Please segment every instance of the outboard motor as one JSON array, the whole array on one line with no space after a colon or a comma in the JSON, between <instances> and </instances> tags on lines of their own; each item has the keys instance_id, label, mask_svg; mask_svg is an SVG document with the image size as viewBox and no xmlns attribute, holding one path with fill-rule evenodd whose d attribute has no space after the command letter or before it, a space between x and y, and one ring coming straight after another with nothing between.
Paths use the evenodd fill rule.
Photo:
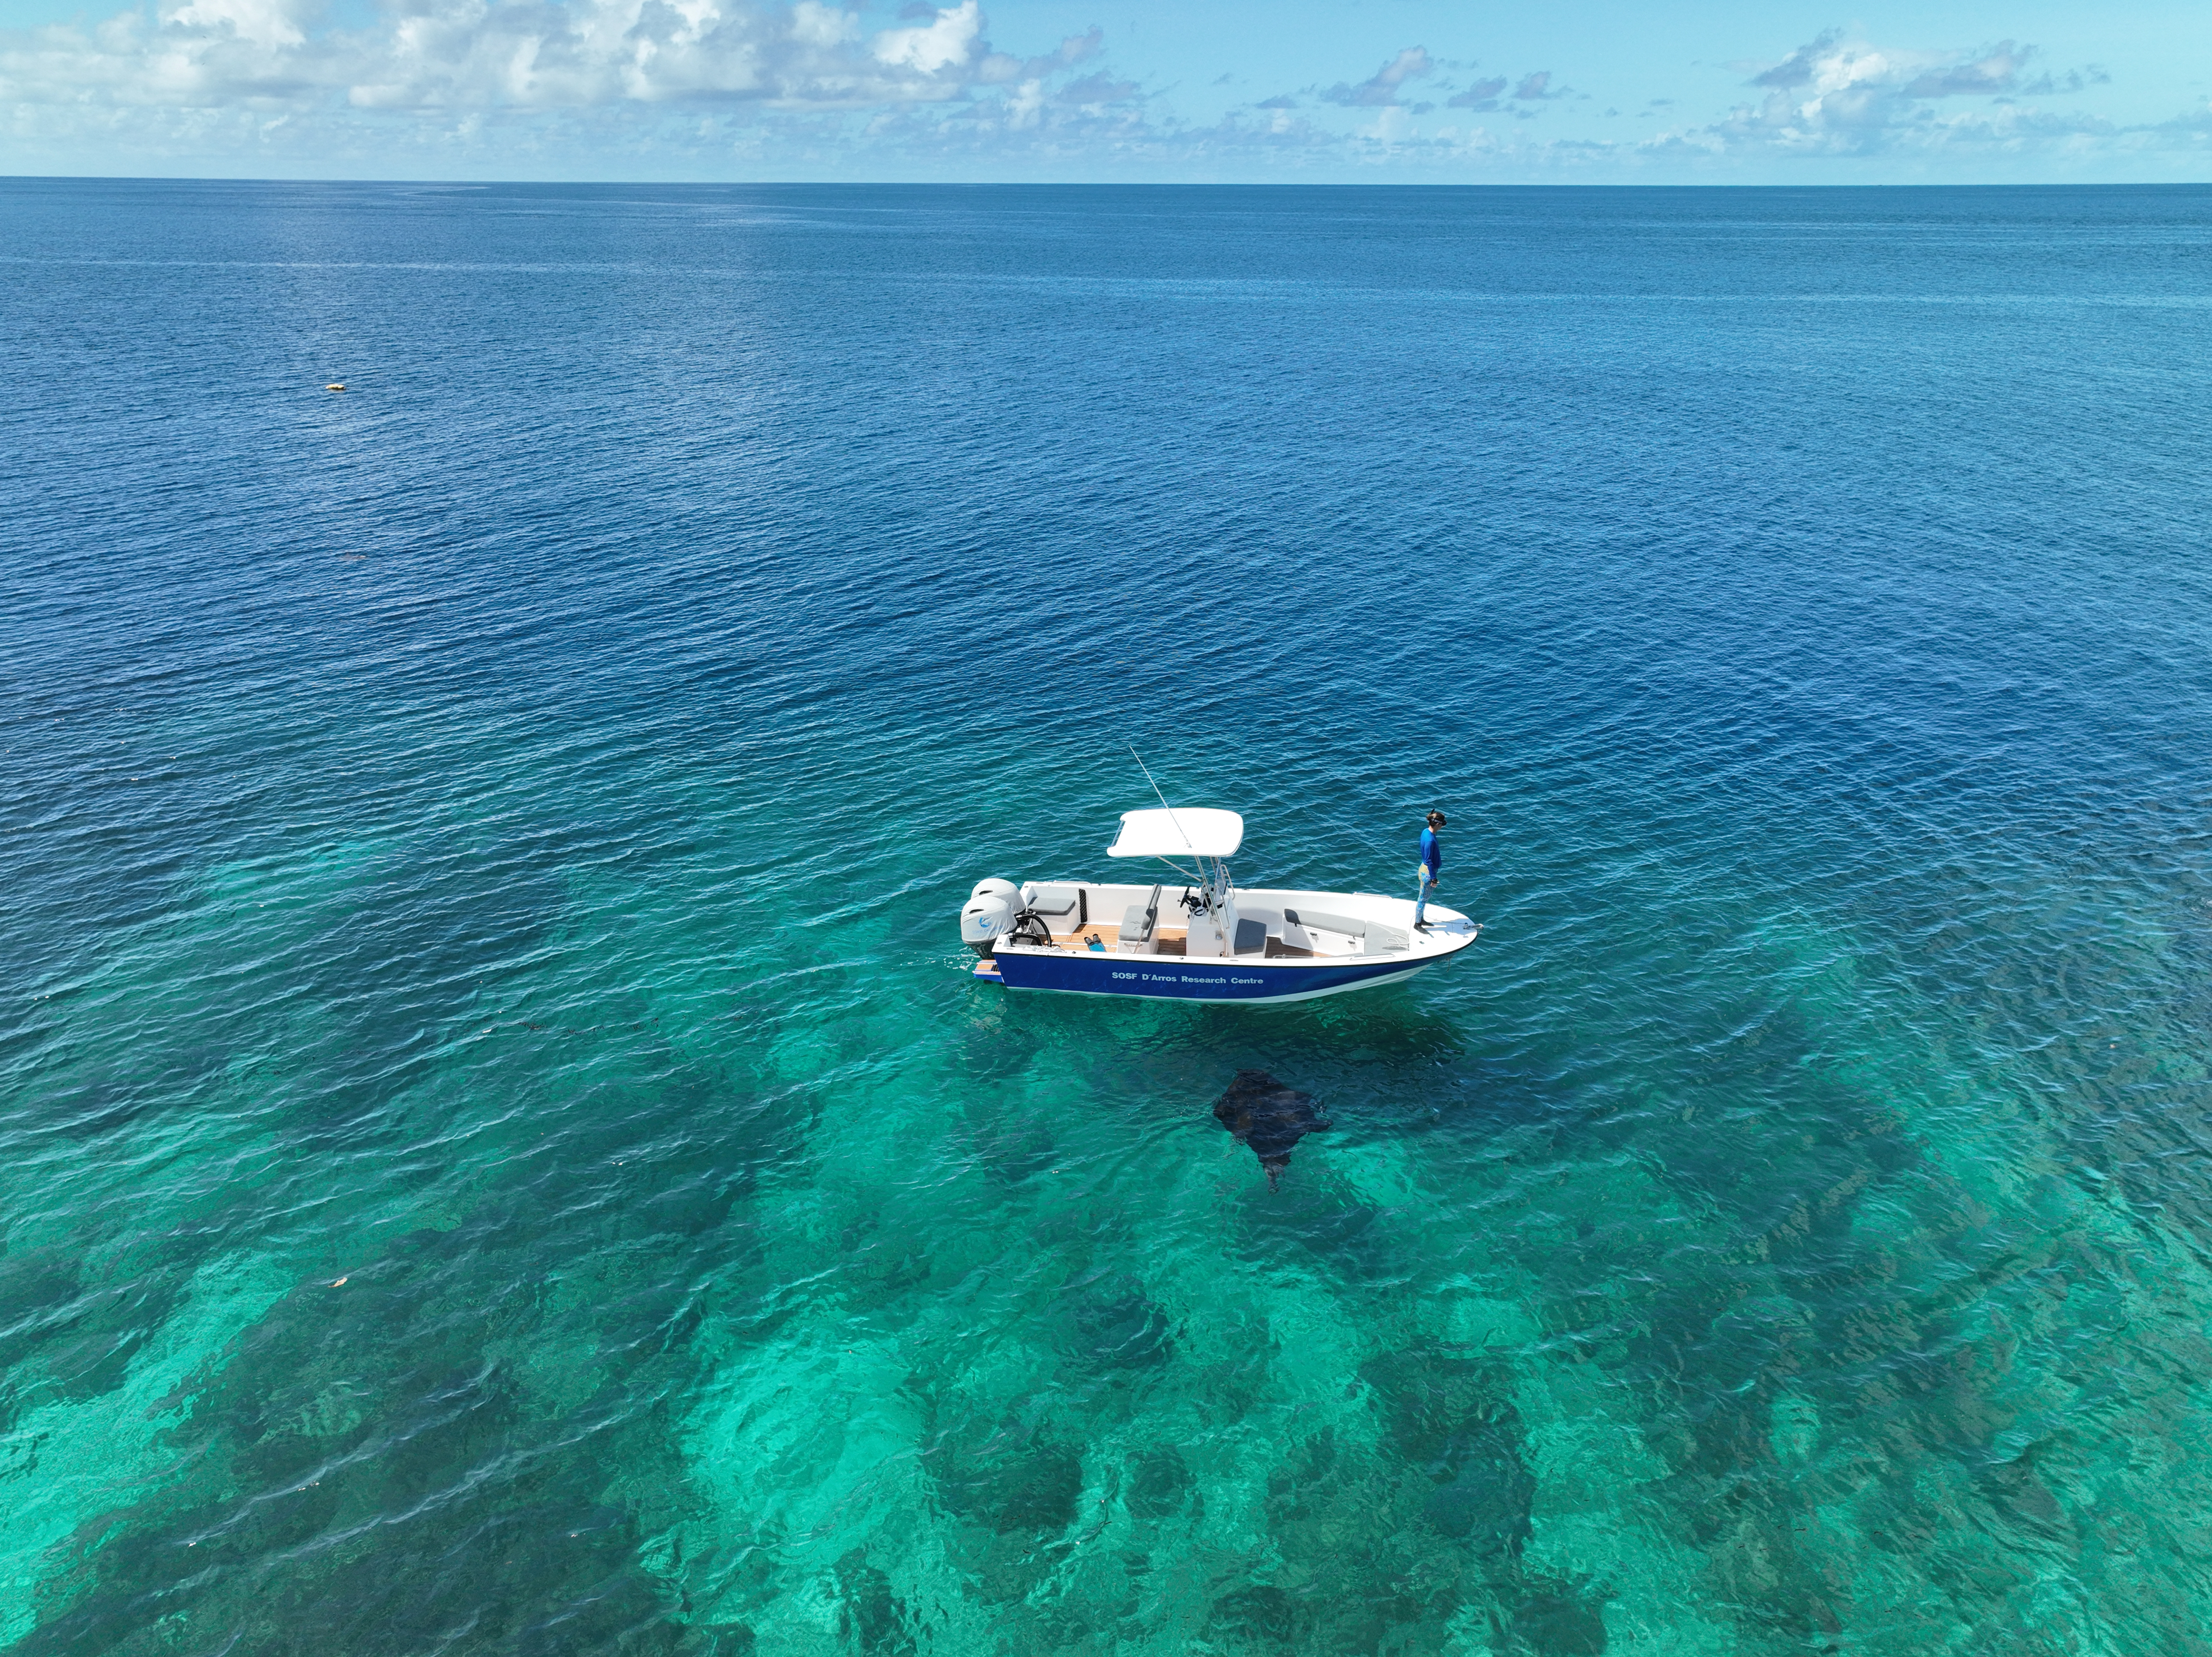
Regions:
<instances>
[{"instance_id":1,"label":"outboard motor","mask_svg":"<svg viewBox=\"0 0 2212 1657\"><path fill-rule=\"evenodd\" d=\"M962 941L986 960L994 957L995 939L1012 929L1022 907L1020 892L1012 883L1000 878L987 878L977 883L960 915Z\"/></svg>"}]
</instances>

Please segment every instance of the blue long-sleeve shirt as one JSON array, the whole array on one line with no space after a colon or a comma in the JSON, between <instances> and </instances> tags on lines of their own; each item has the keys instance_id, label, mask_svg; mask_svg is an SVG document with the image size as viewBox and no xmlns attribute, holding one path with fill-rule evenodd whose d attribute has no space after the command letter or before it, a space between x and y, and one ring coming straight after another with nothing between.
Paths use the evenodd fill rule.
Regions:
<instances>
[{"instance_id":1,"label":"blue long-sleeve shirt","mask_svg":"<svg viewBox=\"0 0 2212 1657\"><path fill-rule=\"evenodd\" d=\"M1428 871L1430 878L1434 879L1440 874L1442 864L1441 845L1434 829L1424 828L1419 840L1419 861Z\"/></svg>"}]
</instances>

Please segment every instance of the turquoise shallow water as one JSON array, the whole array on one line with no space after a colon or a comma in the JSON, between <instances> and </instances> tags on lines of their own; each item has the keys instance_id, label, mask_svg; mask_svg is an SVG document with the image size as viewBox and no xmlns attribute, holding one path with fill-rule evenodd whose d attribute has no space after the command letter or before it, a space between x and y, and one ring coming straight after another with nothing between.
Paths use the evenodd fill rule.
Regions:
<instances>
[{"instance_id":1,"label":"turquoise shallow water","mask_svg":"<svg viewBox=\"0 0 2212 1657\"><path fill-rule=\"evenodd\" d=\"M2212 1179L2207 1179L2207 413L2212 191L1619 191L441 189L10 182L0 186L11 559L0 798L9 870L0 1088L0 1647L43 1653L2191 1653L2212 1646ZM1116 812L1146 802L1127 740L1179 798L1243 810L1251 883L1396 890L1428 805L1453 813L1444 898L1489 922L1474 952L1402 988L1269 1011L1017 998L967 979L952 916L978 876L1099 875ZM1267 1069L1328 1110L1274 1190L1210 1111L1238 1068Z\"/></svg>"}]
</instances>

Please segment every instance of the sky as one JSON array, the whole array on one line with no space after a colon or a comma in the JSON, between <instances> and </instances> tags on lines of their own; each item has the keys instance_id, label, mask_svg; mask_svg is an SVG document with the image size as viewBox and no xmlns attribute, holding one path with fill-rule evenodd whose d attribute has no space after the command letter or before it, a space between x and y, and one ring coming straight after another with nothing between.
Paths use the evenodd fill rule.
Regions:
<instances>
[{"instance_id":1,"label":"sky","mask_svg":"<svg viewBox=\"0 0 2212 1657\"><path fill-rule=\"evenodd\" d=\"M155 176L673 181L828 180L1768 184L2152 182L2212 180L2212 4L1978 0L1842 9L1837 0L1493 5L1411 0L0 0L0 173Z\"/></svg>"}]
</instances>

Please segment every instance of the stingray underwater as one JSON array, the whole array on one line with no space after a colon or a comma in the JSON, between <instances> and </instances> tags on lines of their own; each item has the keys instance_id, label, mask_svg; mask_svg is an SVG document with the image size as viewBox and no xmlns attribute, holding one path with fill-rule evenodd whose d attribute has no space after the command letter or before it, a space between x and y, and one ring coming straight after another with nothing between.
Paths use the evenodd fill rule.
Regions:
<instances>
[{"instance_id":1,"label":"stingray underwater","mask_svg":"<svg viewBox=\"0 0 2212 1657\"><path fill-rule=\"evenodd\" d=\"M1213 1114L1237 1141L1251 1148L1267 1175L1270 1188L1274 1189L1297 1143L1308 1133L1328 1129L1333 1125L1321 1114L1316 1099L1261 1070L1239 1070L1214 1107Z\"/></svg>"}]
</instances>

